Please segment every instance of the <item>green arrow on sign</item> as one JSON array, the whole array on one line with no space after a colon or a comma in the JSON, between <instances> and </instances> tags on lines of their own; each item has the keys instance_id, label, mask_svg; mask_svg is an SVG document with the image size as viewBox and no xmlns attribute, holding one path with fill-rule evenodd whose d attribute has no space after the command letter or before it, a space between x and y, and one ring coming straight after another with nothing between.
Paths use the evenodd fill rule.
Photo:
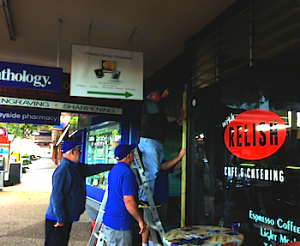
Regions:
<instances>
[{"instance_id":1,"label":"green arrow on sign","mask_svg":"<svg viewBox=\"0 0 300 246\"><path fill-rule=\"evenodd\" d=\"M132 96L134 95L126 91L125 93L121 93L105 92L91 91L87 91L88 94L99 94L112 95L121 96L125 96L125 98L127 98Z\"/></svg>"}]
</instances>

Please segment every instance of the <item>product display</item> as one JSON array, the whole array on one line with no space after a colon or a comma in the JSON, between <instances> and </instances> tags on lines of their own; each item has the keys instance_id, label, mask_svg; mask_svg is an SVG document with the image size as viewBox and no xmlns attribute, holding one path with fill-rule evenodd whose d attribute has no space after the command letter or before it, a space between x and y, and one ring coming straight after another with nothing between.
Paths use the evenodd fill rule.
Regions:
<instances>
[{"instance_id":1,"label":"product display","mask_svg":"<svg viewBox=\"0 0 300 246\"><path fill-rule=\"evenodd\" d=\"M120 76L121 71L116 70L114 71L113 72L111 78L117 80L121 77Z\"/></svg>"},{"instance_id":2,"label":"product display","mask_svg":"<svg viewBox=\"0 0 300 246\"><path fill-rule=\"evenodd\" d=\"M87 138L86 163L91 164L114 164L116 161L114 157L114 151L115 147L119 145L120 136L119 131L120 124L113 122L109 124L101 125L96 129L89 132ZM104 172L99 174L88 177L86 183L93 186L103 189L105 189L107 185L107 178L109 172Z\"/></svg>"},{"instance_id":3,"label":"product display","mask_svg":"<svg viewBox=\"0 0 300 246\"><path fill-rule=\"evenodd\" d=\"M95 71L94 69L97 78L103 78L104 76L103 70L101 69L96 69Z\"/></svg>"},{"instance_id":4,"label":"product display","mask_svg":"<svg viewBox=\"0 0 300 246\"><path fill-rule=\"evenodd\" d=\"M102 67L103 72L107 73L111 73L112 72L116 69L117 63L118 62L114 61L103 60L101 61Z\"/></svg>"},{"instance_id":5,"label":"product display","mask_svg":"<svg viewBox=\"0 0 300 246\"><path fill-rule=\"evenodd\" d=\"M193 245L214 246L237 246L242 245L245 237L241 234L232 230L231 228L227 228L215 226L188 226L185 227L173 229L164 235L164 242L166 245L170 245L174 246L179 245Z\"/></svg>"}]
</instances>

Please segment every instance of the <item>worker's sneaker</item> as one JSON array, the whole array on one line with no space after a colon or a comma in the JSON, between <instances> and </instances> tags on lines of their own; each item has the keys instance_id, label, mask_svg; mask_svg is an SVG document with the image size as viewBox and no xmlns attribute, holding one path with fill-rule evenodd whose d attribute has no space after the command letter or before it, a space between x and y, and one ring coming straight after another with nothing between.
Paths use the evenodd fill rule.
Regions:
<instances>
[{"instance_id":1,"label":"worker's sneaker","mask_svg":"<svg viewBox=\"0 0 300 246\"><path fill-rule=\"evenodd\" d=\"M148 202L148 201L139 200L139 206L137 207L142 208L150 208L150 206ZM163 206L162 205L160 202L159 204L155 204L156 208Z\"/></svg>"}]
</instances>

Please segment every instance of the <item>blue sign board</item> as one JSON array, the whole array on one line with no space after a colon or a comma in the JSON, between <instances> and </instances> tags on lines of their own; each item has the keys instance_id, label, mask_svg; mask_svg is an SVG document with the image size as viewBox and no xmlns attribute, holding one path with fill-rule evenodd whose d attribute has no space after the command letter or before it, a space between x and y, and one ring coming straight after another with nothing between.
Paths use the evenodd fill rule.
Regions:
<instances>
[{"instance_id":1,"label":"blue sign board","mask_svg":"<svg viewBox=\"0 0 300 246\"><path fill-rule=\"evenodd\" d=\"M59 125L60 123L60 112L58 111L44 110L43 111L39 110L19 109L5 107L1 107L0 110L0 122L19 123L37 124L40 125Z\"/></svg>"},{"instance_id":2,"label":"blue sign board","mask_svg":"<svg viewBox=\"0 0 300 246\"><path fill-rule=\"evenodd\" d=\"M0 86L7 87L21 88L30 89L41 90L54 91L61 92L62 76L62 68L47 67L31 65L14 63L4 62L0 62Z\"/></svg>"},{"instance_id":3,"label":"blue sign board","mask_svg":"<svg viewBox=\"0 0 300 246\"><path fill-rule=\"evenodd\" d=\"M53 129L60 130L62 130L63 129L65 125L64 122L60 122L60 124L56 126L53 126Z\"/></svg>"},{"instance_id":4,"label":"blue sign board","mask_svg":"<svg viewBox=\"0 0 300 246\"><path fill-rule=\"evenodd\" d=\"M0 153L1 155L8 154L8 148L3 149L5 148L0 148Z\"/></svg>"}]
</instances>

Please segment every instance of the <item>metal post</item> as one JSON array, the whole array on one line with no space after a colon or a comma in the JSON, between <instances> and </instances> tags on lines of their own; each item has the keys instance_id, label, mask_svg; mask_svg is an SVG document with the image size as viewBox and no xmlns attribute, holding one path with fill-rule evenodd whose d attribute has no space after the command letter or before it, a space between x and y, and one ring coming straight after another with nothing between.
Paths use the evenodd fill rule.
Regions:
<instances>
[{"instance_id":1,"label":"metal post","mask_svg":"<svg viewBox=\"0 0 300 246\"><path fill-rule=\"evenodd\" d=\"M58 39L57 54L57 67L59 67L60 63L60 55L61 39L61 24L62 22L59 18L58 23Z\"/></svg>"},{"instance_id":2,"label":"metal post","mask_svg":"<svg viewBox=\"0 0 300 246\"><path fill-rule=\"evenodd\" d=\"M130 40L130 50L132 50L132 44L133 36L137 28L138 27L135 27L128 40L126 41L129 42Z\"/></svg>"},{"instance_id":3,"label":"metal post","mask_svg":"<svg viewBox=\"0 0 300 246\"><path fill-rule=\"evenodd\" d=\"M4 171L0 171L0 193L3 189L4 185L4 174L5 172Z\"/></svg>"},{"instance_id":4,"label":"metal post","mask_svg":"<svg viewBox=\"0 0 300 246\"><path fill-rule=\"evenodd\" d=\"M253 48L253 5L251 0L250 3L250 24L249 29L250 27L249 32L249 67L252 67L253 65L253 51L254 53Z\"/></svg>"},{"instance_id":5,"label":"metal post","mask_svg":"<svg viewBox=\"0 0 300 246\"><path fill-rule=\"evenodd\" d=\"M91 17L89 28L88 35L88 44L90 47L90 40L91 28L93 20Z\"/></svg>"},{"instance_id":6,"label":"metal post","mask_svg":"<svg viewBox=\"0 0 300 246\"><path fill-rule=\"evenodd\" d=\"M181 190L181 227L183 227L185 226L186 214L186 157L185 155L182 159L182 171ZM186 148L186 142L187 124L186 120L187 100L187 89L185 85L185 90L183 94L183 109L185 112L183 120L182 143L182 148Z\"/></svg>"},{"instance_id":7,"label":"metal post","mask_svg":"<svg viewBox=\"0 0 300 246\"><path fill-rule=\"evenodd\" d=\"M0 3L2 8L4 12L6 22L10 38L10 40L14 41L16 40L13 26L12 21L10 16L10 12L8 7L7 0L0 0Z\"/></svg>"},{"instance_id":8,"label":"metal post","mask_svg":"<svg viewBox=\"0 0 300 246\"><path fill-rule=\"evenodd\" d=\"M220 46L220 30L218 27L216 34L216 51L215 68L216 68L215 71L215 82L218 82L219 80L219 64L220 60L219 62Z\"/></svg>"}]
</instances>

